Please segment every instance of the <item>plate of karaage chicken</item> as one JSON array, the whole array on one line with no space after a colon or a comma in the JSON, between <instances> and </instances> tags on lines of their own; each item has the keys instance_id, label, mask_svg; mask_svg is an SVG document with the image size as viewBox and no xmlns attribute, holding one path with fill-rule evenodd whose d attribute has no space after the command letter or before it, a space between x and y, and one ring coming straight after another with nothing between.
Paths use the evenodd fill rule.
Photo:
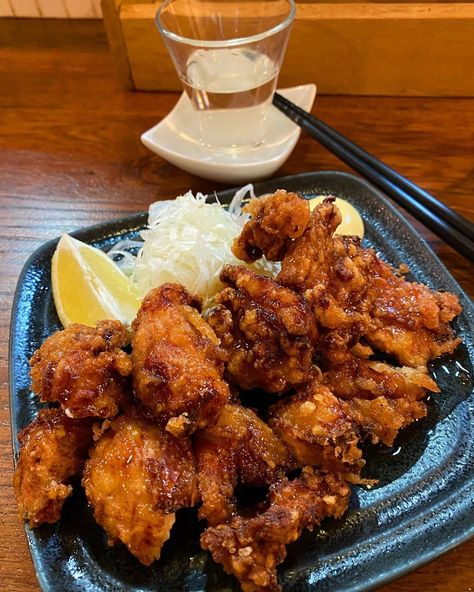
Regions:
<instances>
[{"instance_id":1,"label":"plate of karaage chicken","mask_svg":"<svg viewBox=\"0 0 474 592\"><path fill-rule=\"evenodd\" d=\"M11 415L16 463L14 487L40 584L44 591L239 591L249 592L370 590L426 562L473 535L473 359L474 308L470 300L421 238L378 191L353 175L332 172L305 174L256 184L257 197L245 207L250 216L231 249L242 265L223 265L220 277L223 287L203 315L201 299L177 283L166 283L148 292L129 331L119 321L105 320L94 327L73 324L62 330L51 297L50 264L57 240L42 246L27 262L19 280L12 317L10 360ZM146 214L77 231L75 237L106 250L119 239L134 238L146 225ZM332 195L346 199L359 210L366 228L365 239L335 234L341 219ZM279 265L277 277L265 277L247 266L263 256ZM329 196L310 213L307 199L319 195ZM217 195L223 204L230 202L232 190Z\"/></svg>"}]
</instances>

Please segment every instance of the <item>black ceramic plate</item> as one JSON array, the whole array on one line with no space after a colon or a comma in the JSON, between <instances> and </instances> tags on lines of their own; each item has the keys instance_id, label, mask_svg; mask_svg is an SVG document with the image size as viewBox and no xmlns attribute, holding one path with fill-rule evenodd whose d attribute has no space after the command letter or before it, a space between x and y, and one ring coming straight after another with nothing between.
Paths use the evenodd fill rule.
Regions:
<instances>
[{"instance_id":1,"label":"black ceramic plate","mask_svg":"<svg viewBox=\"0 0 474 592\"><path fill-rule=\"evenodd\" d=\"M369 590L418 567L465 540L474 533L472 509L474 498L473 466L474 450L473 394L472 389L473 361L474 307L463 291L421 238L398 214L383 196L359 178L342 173L324 172L288 177L256 184L256 194L263 194L281 188L297 191L308 197L321 194L335 194L353 203L362 215L366 229L365 244L375 248L387 261L396 266L402 262L410 265L410 278L439 289L459 294L464 310L455 327L463 342L454 355L437 360L431 369L442 391L429 404L429 416L404 432L393 449L371 449L366 473L381 480L371 491L355 486L349 511L341 521L325 521L318 531L304 534L299 541L289 546L287 558L279 570L280 580L286 592L306 591L333 592ZM180 512L170 540L164 547L161 560L146 569L121 546L107 547L105 534L93 521L82 494L79 490L65 505L62 520L56 525L26 530L40 585L44 591L166 591L209 592L240 590L236 581L221 570L199 546L198 538L201 527L193 510ZM35 417L39 406L29 389L28 359L45 338L60 327L52 298L50 280L50 261L57 241L52 241L37 250L27 262L19 280L12 316L10 354L10 383L12 428L15 450L17 432ZM139 215L77 231L75 237L105 250L122 237L135 237L146 222L146 214ZM232 197L234 191L226 191L218 195L224 204Z\"/></svg>"}]
</instances>

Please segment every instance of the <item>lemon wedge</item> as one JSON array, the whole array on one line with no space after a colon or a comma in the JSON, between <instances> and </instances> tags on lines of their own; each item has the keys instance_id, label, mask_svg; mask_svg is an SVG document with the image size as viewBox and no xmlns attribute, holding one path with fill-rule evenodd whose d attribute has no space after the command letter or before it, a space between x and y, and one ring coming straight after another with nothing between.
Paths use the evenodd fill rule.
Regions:
<instances>
[{"instance_id":1,"label":"lemon wedge","mask_svg":"<svg viewBox=\"0 0 474 592\"><path fill-rule=\"evenodd\" d=\"M343 220L336 230L335 234L340 235L354 235L363 238L364 234L364 225L360 215L356 208L346 201L340 198L336 198L335 204L339 209ZM310 200L310 209L311 211L328 196L318 196Z\"/></svg>"},{"instance_id":2,"label":"lemon wedge","mask_svg":"<svg viewBox=\"0 0 474 592\"><path fill-rule=\"evenodd\" d=\"M60 239L52 259L52 267L51 271L53 296L59 318L64 327L74 322L94 327L98 321L116 318L128 326L135 317L141 301L138 291L128 278L103 251L86 244L64 233Z\"/></svg>"}]
</instances>

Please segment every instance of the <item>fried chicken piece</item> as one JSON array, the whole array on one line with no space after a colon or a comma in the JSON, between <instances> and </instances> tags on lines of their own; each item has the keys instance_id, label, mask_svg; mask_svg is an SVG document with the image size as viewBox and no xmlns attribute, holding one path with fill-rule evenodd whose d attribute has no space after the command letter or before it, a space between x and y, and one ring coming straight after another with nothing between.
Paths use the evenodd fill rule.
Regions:
<instances>
[{"instance_id":1,"label":"fried chicken piece","mask_svg":"<svg viewBox=\"0 0 474 592\"><path fill-rule=\"evenodd\" d=\"M367 437L374 443L382 443L391 447L400 430L427 414L426 404L418 400L425 394L425 389L437 390L436 384L425 374L410 368L397 370L383 363L353 360L353 366L343 365L318 377L288 400L279 402L271 407L269 425L289 447L299 466L308 464L333 472L341 473L347 481L354 483L370 483L359 475L365 463L358 443ZM399 370L406 370L405 374Z\"/></svg>"},{"instance_id":2,"label":"fried chicken piece","mask_svg":"<svg viewBox=\"0 0 474 592\"><path fill-rule=\"evenodd\" d=\"M254 262L264 254L269 261L279 261L284 256L292 240L301 236L308 225L310 220L310 211L308 202L301 199L297 194L279 190L272 195L251 200L244 208L244 212L251 214L252 219L246 223L240 235L234 241L232 248L234 255L241 260L247 262Z\"/></svg>"},{"instance_id":3,"label":"fried chicken piece","mask_svg":"<svg viewBox=\"0 0 474 592\"><path fill-rule=\"evenodd\" d=\"M400 430L427 415L427 406L421 401L401 399L392 399L381 396L374 399L366 399L356 398L342 402L345 411L358 425L364 435L370 439L373 444L381 443L391 447Z\"/></svg>"},{"instance_id":4,"label":"fried chicken piece","mask_svg":"<svg viewBox=\"0 0 474 592\"><path fill-rule=\"evenodd\" d=\"M313 210L310 224L302 237L292 244L282 261L282 268L277 278L279 282L303 295L310 305L321 330L321 337L317 346L324 358L337 363L353 356L353 348L358 346L360 338L369 331L372 323L368 293L375 257L374 251L357 248L357 238L333 236L342 219L339 210L329 197Z\"/></svg>"},{"instance_id":5,"label":"fried chicken piece","mask_svg":"<svg viewBox=\"0 0 474 592\"><path fill-rule=\"evenodd\" d=\"M339 363L352 356L354 347L358 347L359 338L363 337L374 347L397 358L400 364L414 367L426 365L429 360L454 350L461 340L454 337L449 324L461 311L458 299L454 294L436 292L423 285L406 281L404 277L394 272L393 268L379 259L373 250L360 247L360 238L333 236L341 220L341 215L332 198L328 198L313 210L309 226L304 218L301 227L307 226L305 232L291 241L286 241L278 252L282 265L277 281L303 295L310 305L321 330L319 349L329 361ZM265 211L271 211L273 196L266 201L266 210L259 213L259 226L265 225ZM240 235L245 237L247 224ZM285 236L284 227L280 232Z\"/></svg>"},{"instance_id":6,"label":"fried chicken piece","mask_svg":"<svg viewBox=\"0 0 474 592\"><path fill-rule=\"evenodd\" d=\"M311 311L303 299L292 291L279 285L271 279L256 274L245 267L225 265L221 273L221 281L229 286L216 296L217 307L210 311L208 321L215 331L229 355L226 371L229 378L233 383L244 389L260 388L273 393L280 393L306 382L310 376L312 365L312 359L317 338L317 330Z\"/></svg>"},{"instance_id":7,"label":"fried chicken piece","mask_svg":"<svg viewBox=\"0 0 474 592\"><path fill-rule=\"evenodd\" d=\"M313 298L322 297L325 291L329 291L328 297L336 297L338 290L343 290L339 296L340 300L350 303L350 297L364 293L366 281L364 275L364 268L371 262L355 262L348 256L343 237L334 236L335 231L342 221L340 211L334 203L334 198L328 197L312 211L310 223L301 237L290 244L288 249L282 258L282 268L278 278L282 284L292 288L301 293L311 289ZM337 318L332 321L340 325L341 319ZM327 324L330 326L332 317L329 317Z\"/></svg>"},{"instance_id":8,"label":"fried chicken piece","mask_svg":"<svg viewBox=\"0 0 474 592\"><path fill-rule=\"evenodd\" d=\"M216 525L229 519L236 512L236 500L234 496L234 490L238 482L246 485L260 486L274 482L291 463L288 449L272 431L252 410L237 404L228 404L224 408L216 424L195 434L195 447L199 476L199 487L203 503L199 513L201 518L206 518L210 525Z\"/></svg>"},{"instance_id":9,"label":"fried chicken piece","mask_svg":"<svg viewBox=\"0 0 474 592\"><path fill-rule=\"evenodd\" d=\"M40 348L36 350L30 361L32 384L32 389L43 401L58 402L69 417L76 418L90 417L113 418L118 412L125 395L125 377L131 373L132 367L130 357L120 348L126 344L127 336L125 327L118 321L101 321L95 328L79 324L72 324L48 337Z\"/></svg>"},{"instance_id":10,"label":"fried chicken piece","mask_svg":"<svg viewBox=\"0 0 474 592\"><path fill-rule=\"evenodd\" d=\"M44 523L53 523L59 520L62 507L65 501L72 493L71 481L81 474L88 449L92 441L92 429L89 420L74 420L69 418L59 409L41 409L36 420L19 432L20 452L18 462L14 475L13 483L21 518L29 521L30 527L36 527Z\"/></svg>"},{"instance_id":11,"label":"fried chicken piece","mask_svg":"<svg viewBox=\"0 0 474 592\"><path fill-rule=\"evenodd\" d=\"M328 358L335 361L343 361L357 343L368 321L368 303L364 301L367 290L367 275L364 271L370 267L370 262L361 257L356 262L348 257L343 239L338 236L333 237L334 232L342 220L339 210L329 198L314 210L303 234L292 241L285 243L286 252L282 248L279 253L283 265L276 281L305 297L311 308L321 330L318 348ZM306 204L306 200L299 198L301 202Z\"/></svg>"},{"instance_id":12,"label":"fried chicken piece","mask_svg":"<svg viewBox=\"0 0 474 592\"><path fill-rule=\"evenodd\" d=\"M167 432L153 419L137 408L130 408L127 412L106 425L85 466L83 484L88 500L92 507L96 522L105 529L109 537L109 544L113 544L118 540L125 544L133 555L145 565L149 565L160 556L162 546L169 537L177 509L194 505L198 499L197 478L190 439L178 438Z\"/></svg>"},{"instance_id":13,"label":"fried chicken piece","mask_svg":"<svg viewBox=\"0 0 474 592\"><path fill-rule=\"evenodd\" d=\"M198 429L214 423L229 398L229 389L223 377L225 355L213 330L200 315L200 299L191 295L179 284L165 284L148 292L132 325L133 333L132 339L133 381L135 396L158 416L167 420L166 429L177 436L185 436Z\"/></svg>"},{"instance_id":14,"label":"fried chicken piece","mask_svg":"<svg viewBox=\"0 0 474 592\"><path fill-rule=\"evenodd\" d=\"M345 349L350 350L362 336L372 345L384 352L396 357L401 364L414 367L426 365L429 360L454 350L461 340L454 338L448 323L462 310L454 294L436 292L423 285L407 281L395 272L391 266L379 259L373 250L361 248L358 237L340 237L332 235L340 222L340 214L336 206L330 201L325 201L313 211L311 224L302 237L292 244L282 262L282 269L277 279L284 285L291 287L304 295L310 304L318 322L324 328L320 342L321 350L328 349L332 361L341 361Z\"/></svg>"},{"instance_id":15,"label":"fried chicken piece","mask_svg":"<svg viewBox=\"0 0 474 592\"><path fill-rule=\"evenodd\" d=\"M235 516L229 523L208 528L201 536L201 547L210 551L215 561L222 564L226 572L235 575L240 583L244 592L276 592L282 589L278 584L276 568L286 557L286 545L296 540L305 528L311 530L326 517L340 518L347 509L350 492L349 488L339 476L317 472L308 467L303 470L301 477L291 481L284 478L271 486L267 507L250 518L246 516Z\"/></svg>"},{"instance_id":16,"label":"fried chicken piece","mask_svg":"<svg viewBox=\"0 0 474 592\"><path fill-rule=\"evenodd\" d=\"M286 244L286 251L282 249L279 253L282 267L277 280L283 285L305 295L312 304L318 304L317 316L323 327L338 329L342 327L352 327L354 323L363 319L363 311L358 311L358 305L362 300L367 288L367 280L364 272L370 265L371 261L354 261L348 256L343 238L332 235L342 221L339 209L332 203L334 198L328 198L315 208L311 215L309 225L305 219L303 234ZM307 204L306 200L295 195L295 203ZM269 208L274 196L269 196L267 209ZM243 233L245 233L247 224L251 224L252 220L244 226ZM294 211L298 211L295 206Z\"/></svg>"},{"instance_id":17,"label":"fried chicken piece","mask_svg":"<svg viewBox=\"0 0 474 592\"><path fill-rule=\"evenodd\" d=\"M413 368L407 367L395 368L386 363L382 362L353 358L341 364L331 366L329 370L322 375L322 382L338 397L344 399L360 398L365 399L371 399L381 396L392 398L403 398L409 400L419 400L426 396L426 391L439 392L439 389L435 382L427 373L425 368Z\"/></svg>"},{"instance_id":18,"label":"fried chicken piece","mask_svg":"<svg viewBox=\"0 0 474 592\"><path fill-rule=\"evenodd\" d=\"M408 282L402 277L395 275L391 267L378 260L377 273L371 283L369 297L371 301L371 314L375 326L365 333L366 340L376 348L395 357L402 365L413 366L426 365L428 361L447 353L452 353L462 340L455 337L449 324L462 310L457 296L451 293L442 293L431 290L425 285Z\"/></svg>"},{"instance_id":19,"label":"fried chicken piece","mask_svg":"<svg viewBox=\"0 0 474 592\"><path fill-rule=\"evenodd\" d=\"M320 385L315 380L289 399L281 401L271 407L269 425L289 447L299 466L312 465L327 471L344 474L345 479L354 483L365 482L360 477L360 472L365 463L362 457L362 453L358 446L360 434L357 424L345 409L344 404L325 386Z\"/></svg>"}]
</instances>

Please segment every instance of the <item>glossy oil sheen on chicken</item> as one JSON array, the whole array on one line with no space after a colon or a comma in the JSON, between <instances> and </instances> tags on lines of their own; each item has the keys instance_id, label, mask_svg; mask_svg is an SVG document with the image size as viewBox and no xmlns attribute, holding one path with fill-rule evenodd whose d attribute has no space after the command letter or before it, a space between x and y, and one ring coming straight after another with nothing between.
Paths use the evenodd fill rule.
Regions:
<instances>
[{"instance_id":1,"label":"glossy oil sheen on chicken","mask_svg":"<svg viewBox=\"0 0 474 592\"><path fill-rule=\"evenodd\" d=\"M350 493L349 485L373 485L364 457L364 442L391 447L402 429L427 415L426 394L442 396L426 365L432 358L454 351L459 341L449 324L461 310L456 296L409 281L354 238L333 235L341 219L332 197L324 200L311 214L307 202L298 195L281 190L262 199L252 200L245 209L252 216L233 243L233 253L247 264L263 256L282 263L277 278L261 277L246 266L224 266L220 275L223 286L205 320L201 314L201 302L179 284L165 284L151 291L145 298L132 327L132 354L123 352L128 332L116 320L99 323L96 328L73 325L49 337L30 360L33 392L60 408L41 411L36 421L19 433L20 453L14 480L21 516L33 526L58 520L64 502L83 473L82 483L95 518L108 535L110 544L121 543L146 567L159 558L180 508L198 506L198 517L207 523L200 543L225 570L237 578L244 592L280 592L277 567L286 557L286 546L327 517L340 518L347 509Z\"/></svg>"},{"instance_id":2,"label":"glossy oil sheen on chicken","mask_svg":"<svg viewBox=\"0 0 474 592\"><path fill-rule=\"evenodd\" d=\"M431 359L453 351L459 343L448 324L461 310L457 297L449 293L432 291L424 285L407 281L379 258L373 250L361 247L359 237L342 237L333 235L341 221L341 216L331 197L315 208L310 217L302 216L301 222L306 224L303 233L299 225L297 235L291 240L287 239L278 251L278 258L283 265L277 278L278 282L304 296L311 307L322 333L318 348L329 361L344 361L363 338L373 347L398 359L401 364L414 367L424 365ZM244 229L234 244L234 253L242 255L247 252L253 253L252 261L264 254L275 255L271 248L264 240L259 242L259 250L254 249L255 237L266 233L269 225L276 235L288 237L296 222L289 216L278 216L278 205L282 198L280 193L266 198L264 207L249 204L249 210L257 213ZM292 194L288 194L288 203L306 202ZM295 204L293 210L298 211Z\"/></svg>"},{"instance_id":3,"label":"glossy oil sheen on chicken","mask_svg":"<svg viewBox=\"0 0 474 592\"><path fill-rule=\"evenodd\" d=\"M315 321L309 307L303 298L269 278L263 277L244 267L236 267L224 265L221 275L221 281L229 287L218 294L216 298L217 305L209 314L208 321L215 331L228 355L226 370L229 380L242 389L260 388L270 393L281 393L306 382L310 376L314 352L318 334Z\"/></svg>"},{"instance_id":4,"label":"glossy oil sheen on chicken","mask_svg":"<svg viewBox=\"0 0 474 592\"><path fill-rule=\"evenodd\" d=\"M131 373L132 365L129 356L121 349L127 341L127 334L124 326L118 321L102 321L94 328L78 324L73 324L49 337L33 355L30 362L32 383L32 389L44 402L59 402L67 415L74 418L89 417L112 418L116 415L123 400L126 388L125 377Z\"/></svg>"},{"instance_id":5,"label":"glossy oil sheen on chicken","mask_svg":"<svg viewBox=\"0 0 474 592\"><path fill-rule=\"evenodd\" d=\"M255 412L238 404L227 404L215 425L197 433L195 439L195 448L199 473L199 486L202 498L202 505L199 512L201 518L205 518L210 525L215 525L226 521L236 512L237 502L234 491L238 483L254 486L262 486L270 483L292 466L292 460L286 446L265 422L260 419Z\"/></svg>"},{"instance_id":6,"label":"glossy oil sheen on chicken","mask_svg":"<svg viewBox=\"0 0 474 592\"><path fill-rule=\"evenodd\" d=\"M228 523L208 528L201 537L202 547L210 551L214 559L223 565L225 571L236 576L245 592L274 592L281 589L278 583L276 568L286 557L286 545L296 540L305 528L312 529L326 517L338 518L346 511L350 493L349 488L342 479L334 475L317 472L308 467L303 470L301 477L290 481L283 479L277 481L271 486L268 502L252 516L235 516Z\"/></svg>"},{"instance_id":7,"label":"glossy oil sheen on chicken","mask_svg":"<svg viewBox=\"0 0 474 592\"><path fill-rule=\"evenodd\" d=\"M229 397L229 388L223 377L225 355L213 330L200 315L201 300L190 295L182 286L175 284L165 284L151 291L145 298L133 324L132 352L133 366L133 383L135 396L158 417L167 420L166 429L177 436L184 436L215 422Z\"/></svg>"},{"instance_id":8,"label":"glossy oil sheen on chicken","mask_svg":"<svg viewBox=\"0 0 474 592\"><path fill-rule=\"evenodd\" d=\"M45 523L53 523L59 520L62 507L66 499L71 495L73 490L72 483L75 478L80 478L89 447L92 443L92 424L87 420L75 420L68 418L60 409L42 409L35 420L19 433L20 452L14 476L14 488L18 503L21 517L29 522L32 527Z\"/></svg>"},{"instance_id":9,"label":"glossy oil sheen on chicken","mask_svg":"<svg viewBox=\"0 0 474 592\"><path fill-rule=\"evenodd\" d=\"M108 533L110 544L120 540L143 564L148 565L160 557L161 547L169 537L177 509L194 505L198 497L197 480L191 441L184 438L177 438L162 428L151 416L137 408L132 408L104 427L86 465L83 478L83 485L96 520Z\"/></svg>"}]
</instances>

